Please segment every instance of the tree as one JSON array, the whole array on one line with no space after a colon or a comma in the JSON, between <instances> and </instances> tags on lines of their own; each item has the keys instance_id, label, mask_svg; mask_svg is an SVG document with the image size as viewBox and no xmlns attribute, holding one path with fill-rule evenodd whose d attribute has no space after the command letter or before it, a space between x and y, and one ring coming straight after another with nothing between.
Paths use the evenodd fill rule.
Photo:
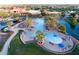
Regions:
<instances>
[{"instance_id":1,"label":"tree","mask_svg":"<svg viewBox=\"0 0 79 59\"><path fill-rule=\"evenodd\" d=\"M32 16L32 14L30 13L28 13L28 17L31 18Z\"/></svg>"},{"instance_id":2,"label":"tree","mask_svg":"<svg viewBox=\"0 0 79 59\"><path fill-rule=\"evenodd\" d=\"M43 32L42 32L38 30L36 33L36 38L38 41L39 42L43 42L44 40L44 36Z\"/></svg>"},{"instance_id":3,"label":"tree","mask_svg":"<svg viewBox=\"0 0 79 59\"><path fill-rule=\"evenodd\" d=\"M48 16L46 16L45 23L46 29L49 30L51 25L50 17Z\"/></svg>"},{"instance_id":4,"label":"tree","mask_svg":"<svg viewBox=\"0 0 79 59\"><path fill-rule=\"evenodd\" d=\"M77 20L77 24L79 24L79 17Z\"/></svg>"},{"instance_id":5,"label":"tree","mask_svg":"<svg viewBox=\"0 0 79 59\"><path fill-rule=\"evenodd\" d=\"M62 25L61 24L58 28L59 32L66 34L66 28Z\"/></svg>"},{"instance_id":6,"label":"tree","mask_svg":"<svg viewBox=\"0 0 79 59\"><path fill-rule=\"evenodd\" d=\"M65 15L65 13L63 11L61 14L61 17L64 17Z\"/></svg>"},{"instance_id":7,"label":"tree","mask_svg":"<svg viewBox=\"0 0 79 59\"><path fill-rule=\"evenodd\" d=\"M33 25L33 23L32 18L28 18L30 19L26 20L26 23L27 27L32 27Z\"/></svg>"},{"instance_id":8,"label":"tree","mask_svg":"<svg viewBox=\"0 0 79 59\"><path fill-rule=\"evenodd\" d=\"M76 13L71 13L70 16L75 17Z\"/></svg>"},{"instance_id":9,"label":"tree","mask_svg":"<svg viewBox=\"0 0 79 59\"><path fill-rule=\"evenodd\" d=\"M45 21L46 28L47 27L51 27L49 28L57 29L58 26L56 25L58 25L57 20L53 17L47 17Z\"/></svg>"},{"instance_id":10,"label":"tree","mask_svg":"<svg viewBox=\"0 0 79 59\"><path fill-rule=\"evenodd\" d=\"M38 8L34 8L34 10L39 10L41 8L36 7Z\"/></svg>"},{"instance_id":11,"label":"tree","mask_svg":"<svg viewBox=\"0 0 79 59\"><path fill-rule=\"evenodd\" d=\"M51 27L56 29L57 27L57 20L56 19L51 17L50 20L50 25Z\"/></svg>"},{"instance_id":12,"label":"tree","mask_svg":"<svg viewBox=\"0 0 79 59\"><path fill-rule=\"evenodd\" d=\"M73 17L71 16L66 19L64 20L66 21L70 24L73 29L77 23L77 20Z\"/></svg>"},{"instance_id":13,"label":"tree","mask_svg":"<svg viewBox=\"0 0 79 59\"><path fill-rule=\"evenodd\" d=\"M46 27L50 26L50 20L46 18L45 21L45 23Z\"/></svg>"},{"instance_id":14,"label":"tree","mask_svg":"<svg viewBox=\"0 0 79 59\"><path fill-rule=\"evenodd\" d=\"M41 15L44 16L46 15L44 11L45 10L41 10Z\"/></svg>"},{"instance_id":15,"label":"tree","mask_svg":"<svg viewBox=\"0 0 79 59\"><path fill-rule=\"evenodd\" d=\"M19 14L14 13L13 12L12 17L16 19L16 18L20 16Z\"/></svg>"},{"instance_id":16,"label":"tree","mask_svg":"<svg viewBox=\"0 0 79 59\"><path fill-rule=\"evenodd\" d=\"M9 16L10 15L6 12L0 11L0 17L1 17L5 18Z\"/></svg>"},{"instance_id":17,"label":"tree","mask_svg":"<svg viewBox=\"0 0 79 59\"><path fill-rule=\"evenodd\" d=\"M12 25L12 21L8 21L8 28L10 29Z\"/></svg>"}]
</instances>

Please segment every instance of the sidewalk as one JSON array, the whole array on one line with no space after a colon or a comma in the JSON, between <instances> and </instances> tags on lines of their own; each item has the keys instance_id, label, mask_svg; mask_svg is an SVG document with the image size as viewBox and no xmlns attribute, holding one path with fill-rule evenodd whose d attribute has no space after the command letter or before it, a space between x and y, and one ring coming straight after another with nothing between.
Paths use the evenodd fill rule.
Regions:
<instances>
[{"instance_id":1,"label":"sidewalk","mask_svg":"<svg viewBox=\"0 0 79 59\"><path fill-rule=\"evenodd\" d=\"M10 43L14 37L18 32L20 29L17 29L17 26L21 23L19 23L17 24L10 29L10 30L14 32L9 38L4 45L2 51L0 53L2 55L7 55L9 46L10 46Z\"/></svg>"}]
</instances>

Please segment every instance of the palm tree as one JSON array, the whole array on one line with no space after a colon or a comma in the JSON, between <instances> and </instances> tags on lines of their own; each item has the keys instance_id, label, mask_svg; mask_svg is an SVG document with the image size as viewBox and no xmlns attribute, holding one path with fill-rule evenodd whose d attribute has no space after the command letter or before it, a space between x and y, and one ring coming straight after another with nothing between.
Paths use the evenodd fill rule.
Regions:
<instances>
[{"instance_id":1,"label":"palm tree","mask_svg":"<svg viewBox=\"0 0 79 59\"><path fill-rule=\"evenodd\" d=\"M49 19L45 19L45 24L47 31L49 28L47 27L50 27L50 20Z\"/></svg>"},{"instance_id":2,"label":"palm tree","mask_svg":"<svg viewBox=\"0 0 79 59\"><path fill-rule=\"evenodd\" d=\"M32 27L33 26L33 22L31 16L27 21L26 19L26 23L27 27Z\"/></svg>"},{"instance_id":3,"label":"palm tree","mask_svg":"<svg viewBox=\"0 0 79 59\"><path fill-rule=\"evenodd\" d=\"M21 15L14 13L12 14L11 14L14 19L16 19Z\"/></svg>"},{"instance_id":4,"label":"palm tree","mask_svg":"<svg viewBox=\"0 0 79 59\"><path fill-rule=\"evenodd\" d=\"M12 24L12 22L10 21L8 21L8 28L11 28Z\"/></svg>"},{"instance_id":5,"label":"palm tree","mask_svg":"<svg viewBox=\"0 0 79 59\"><path fill-rule=\"evenodd\" d=\"M46 28L49 28L47 27L54 29L58 30L57 29L58 25L56 18L55 18L51 16L52 17L47 17L45 21Z\"/></svg>"},{"instance_id":6,"label":"palm tree","mask_svg":"<svg viewBox=\"0 0 79 59\"><path fill-rule=\"evenodd\" d=\"M73 29L77 23L77 20L75 19L76 18L71 16L66 19L64 20L66 21L70 24Z\"/></svg>"},{"instance_id":7,"label":"palm tree","mask_svg":"<svg viewBox=\"0 0 79 59\"><path fill-rule=\"evenodd\" d=\"M38 32L37 30L36 35L37 33L36 38L38 42L43 42L44 40L44 36L43 32L39 31Z\"/></svg>"},{"instance_id":8,"label":"palm tree","mask_svg":"<svg viewBox=\"0 0 79 59\"><path fill-rule=\"evenodd\" d=\"M55 29L57 28L57 20L54 18L50 18L50 26Z\"/></svg>"},{"instance_id":9,"label":"palm tree","mask_svg":"<svg viewBox=\"0 0 79 59\"><path fill-rule=\"evenodd\" d=\"M59 32L66 34L66 28L62 25L60 25L59 28Z\"/></svg>"}]
</instances>

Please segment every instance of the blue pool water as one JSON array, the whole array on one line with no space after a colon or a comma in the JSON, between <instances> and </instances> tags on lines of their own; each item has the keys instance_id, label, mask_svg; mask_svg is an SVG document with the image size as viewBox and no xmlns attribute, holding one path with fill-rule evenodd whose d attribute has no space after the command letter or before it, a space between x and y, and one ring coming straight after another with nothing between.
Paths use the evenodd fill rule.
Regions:
<instances>
[{"instance_id":1,"label":"blue pool water","mask_svg":"<svg viewBox=\"0 0 79 59\"><path fill-rule=\"evenodd\" d=\"M34 29L37 30L44 31L45 29L44 22L44 18L34 18L33 21L37 24L34 24Z\"/></svg>"},{"instance_id":2,"label":"blue pool water","mask_svg":"<svg viewBox=\"0 0 79 59\"><path fill-rule=\"evenodd\" d=\"M5 27L7 27L7 22L4 23L0 22L0 30Z\"/></svg>"},{"instance_id":3,"label":"blue pool water","mask_svg":"<svg viewBox=\"0 0 79 59\"><path fill-rule=\"evenodd\" d=\"M31 38L37 37L36 36L36 34L35 33L31 31L27 31L27 35Z\"/></svg>"},{"instance_id":4,"label":"blue pool water","mask_svg":"<svg viewBox=\"0 0 79 59\"><path fill-rule=\"evenodd\" d=\"M76 25L72 33L72 29L69 23L64 20L65 19L69 16L65 15L64 17L59 20L59 22L60 24L65 26L66 28L66 32L70 35L74 37L79 40L79 25Z\"/></svg>"},{"instance_id":5,"label":"blue pool water","mask_svg":"<svg viewBox=\"0 0 79 59\"><path fill-rule=\"evenodd\" d=\"M64 48L64 44L62 43L57 45L61 48Z\"/></svg>"},{"instance_id":6,"label":"blue pool water","mask_svg":"<svg viewBox=\"0 0 79 59\"><path fill-rule=\"evenodd\" d=\"M59 44L62 43L62 39L54 32L48 32L46 33L45 34L45 39L46 39L55 44Z\"/></svg>"}]
</instances>

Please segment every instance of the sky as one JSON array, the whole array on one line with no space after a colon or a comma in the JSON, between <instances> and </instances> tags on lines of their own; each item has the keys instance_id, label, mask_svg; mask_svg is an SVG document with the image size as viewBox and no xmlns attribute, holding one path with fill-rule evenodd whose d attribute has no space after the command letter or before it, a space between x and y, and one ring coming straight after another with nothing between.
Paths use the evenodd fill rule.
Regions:
<instances>
[{"instance_id":1,"label":"sky","mask_svg":"<svg viewBox=\"0 0 79 59\"><path fill-rule=\"evenodd\" d=\"M0 4L79 4L79 0L0 0Z\"/></svg>"}]
</instances>

